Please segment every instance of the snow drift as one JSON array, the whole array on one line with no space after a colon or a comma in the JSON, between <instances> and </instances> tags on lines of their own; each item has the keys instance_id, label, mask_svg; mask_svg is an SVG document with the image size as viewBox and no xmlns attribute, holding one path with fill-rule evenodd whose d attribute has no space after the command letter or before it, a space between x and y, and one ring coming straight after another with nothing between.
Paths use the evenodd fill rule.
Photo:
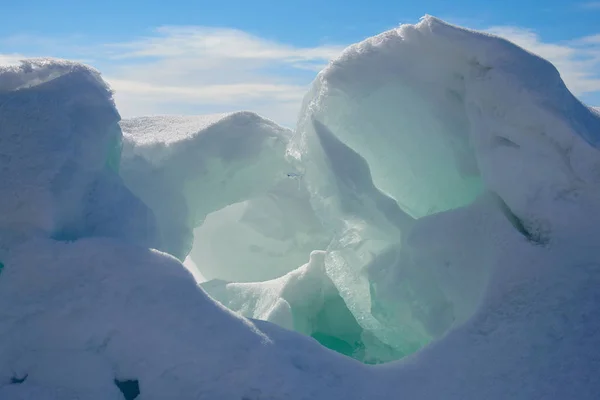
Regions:
<instances>
[{"instance_id":1,"label":"snow drift","mask_svg":"<svg viewBox=\"0 0 600 400\"><path fill-rule=\"evenodd\" d=\"M551 64L502 39L455 27L427 16L419 24L403 26L352 46L320 73L306 96L294 134L251 113L204 117L159 117L122 121L125 138L120 166L121 135L109 92L94 70L68 62L40 61L0 70L0 165L2 169L0 211L0 300L9 306L0 310L0 398L124 398L117 383L128 380L139 384L140 398L275 399L404 399L595 399L600 388L595 375L600 367L600 253L597 248L600 222L600 116L571 95ZM179 261L150 247L184 258L193 246L192 259L209 281L197 286ZM372 367L361 364L271 323L309 335L329 347L368 363L402 360ZM207 257L200 237L209 237L217 251ZM232 314L206 295L205 291L228 307L253 320Z\"/></svg>"}]
</instances>

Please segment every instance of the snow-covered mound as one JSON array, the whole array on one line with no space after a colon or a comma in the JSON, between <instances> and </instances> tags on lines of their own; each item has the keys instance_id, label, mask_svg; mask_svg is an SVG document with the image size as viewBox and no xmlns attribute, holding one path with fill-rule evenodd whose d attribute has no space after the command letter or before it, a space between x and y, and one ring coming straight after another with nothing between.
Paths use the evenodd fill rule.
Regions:
<instances>
[{"instance_id":1,"label":"snow-covered mound","mask_svg":"<svg viewBox=\"0 0 600 400\"><path fill-rule=\"evenodd\" d=\"M175 258L152 250L126 245L110 239L84 239L69 243L40 238L30 240L13 249L3 260L6 266L0 277L0 300L5 306L0 311L0 398L4 400L22 399L57 400L84 399L124 399L115 381L135 381L139 387L140 399L277 399L326 397L331 398L351 398L352 394L366 395L364 385L358 378L368 373L362 365L346 360L305 337L284 331L271 324L255 323L234 315L210 299L195 283L191 276Z\"/></svg>"},{"instance_id":2,"label":"snow-covered mound","mask_svg":"<svg viewBox=\"0 0 600 400\"><path fill-rule=\"evenodd\" d=\"M596 243L600 233L600 115L571 96L552 65L504 40L451 26L429 16L416 25L406 25L351 47L318 76L304 102L295 134L249 112L209 117L167 117L134 119L122 123L126 138L119 170L120 134L110 92L92 69L64 62L38 61L0 71L0 168L0 303L0 399L134 398L145 399L492 399L596 399L600 389L596 375L600 367L600 252ZM191 248L194 227L212 244L191 250L201 272L214 280L198 285L175 258L148 248L155 247L183 259ZM365 362L399 361L370 367L330 351L304 335ZM225 305L258 322L232 313L207 296L202 287ZM207 247L217 248L210 267L203 256ZM122 186L117 170L140 201Z\"/></svg>"},{"instance_id":3,"label":"snow-covered mound","mask_svg":"<svg viewBox=\"0 0 600 400\"><path fill-rule=\"evenodd\" d=\"M149 209L126 189L117 173L119 162L122 136L118 124L120 118L112 100L112 94L97 72L80 64L64 61L41 60L28 60L18 66L0 67L0 167L2 173L0 180L0 229L9 232L0 236L0 244L25 232L38 232L58 238L76 238L90 236L112 236L150 246L154 245L154 219Z\"/></svg>"}]
</instances>

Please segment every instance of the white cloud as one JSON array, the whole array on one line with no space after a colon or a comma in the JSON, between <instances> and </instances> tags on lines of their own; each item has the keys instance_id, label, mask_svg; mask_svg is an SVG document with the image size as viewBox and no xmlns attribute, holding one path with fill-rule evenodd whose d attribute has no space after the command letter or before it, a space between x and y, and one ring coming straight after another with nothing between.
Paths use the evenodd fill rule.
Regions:
<instances>
[{"instance_id":1,"label":"white cloud","mask_svg":"<svg viewBox=\"0 0 600 400\"><path fill-rule=\"evenodd\" d=\"M337 54L342 48L334 46L323 46L307 48L300 48L282 44L264 39L235 29L196 27L179 27L167 26L156 29L158 35L144 38L127 43L116 44L107 46L118 51L115 57L189 57L190 55L203 56L214 58L257 59L294 62L309 61L329 59Z\"/></svg>"},{"instance_id":2,"label":"white cloud","mask_svg":"<svg viewBox=\"0 0 600 400\"><path fill-rule=\"evenodd\" d=\"M26 57L25 56L18 54L0 54L0 65L11 65L18 64L19 60L20 60Z\"/></svg>"},{"instance_id":3,"label":"white cloud","mask_svg":"<svg viewBox=\"0 0 600 400\"><path fill-rule=\"evenodd\" d=\"M293 126L301 99L314 75L314 71L320 69L344 48L339 46L296 47L268 40L234 29L195 27L162 27L157 30L155 35L137 39L124 43L108 44L103 46L108 66L101 68L107 80L116 91L116 101L123 115L160 113L159 109L172 109L175 104L184 105L186 112L202 113L207 107L214 111L230 111L241 109L265 112L271 104L278 114L271 117L284 125Z\"/></svg>"}]
</instances>

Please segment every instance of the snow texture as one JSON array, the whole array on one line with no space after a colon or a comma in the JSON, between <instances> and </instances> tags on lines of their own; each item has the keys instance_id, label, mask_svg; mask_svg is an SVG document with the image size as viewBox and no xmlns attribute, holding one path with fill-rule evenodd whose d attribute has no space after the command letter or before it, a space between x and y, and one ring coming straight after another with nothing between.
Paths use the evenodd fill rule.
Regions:
<instances>
[{"instance_id":1,"label":"snow texture","mask_svg":"<svg viewBox=\"0 0 600 400\"><path fill-rule=\"evenodd\" d=\"M121 122L125 137L121 166L119 119L108 89L94 70L73 63L39 60L0 70L0 303L7 306L0 309L0 399L123 399L115 381L138 381L141 399L491 399L596 399L600 389L597 373L600 368L600 255L597 244L600 226L600 115L571 96L553 65L503 39L455 27L429 16L416 25L405 25L350 47L318 75L306 97L295 134L249 112L207 117L150 117ZM178 260L154 247L184 260L192 246L194 227L217 247L209 264L201 242L186 261L208 280L199 286ZM403 358L371 367L321 347L317 342L370 364ZM242 316L232 313L209 297L206 292ZM298 264L276 266L289 258ZM282 242L288 250L274 252Z\"/></svg>"}]
</instances>

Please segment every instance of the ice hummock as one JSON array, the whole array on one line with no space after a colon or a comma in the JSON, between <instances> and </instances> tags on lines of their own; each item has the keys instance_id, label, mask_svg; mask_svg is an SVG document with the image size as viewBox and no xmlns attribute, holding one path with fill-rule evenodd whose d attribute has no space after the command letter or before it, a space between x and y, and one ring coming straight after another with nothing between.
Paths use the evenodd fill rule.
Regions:
<instances>
[{"instance_id":1,"label":"ice hummock","mask_svg":"<svg viewBox=\"0 0 600 400\"><path fill-rule=\"evenodd\" d=\"M600 357L598 293L600 257L597 246L600 211L598 154L599 114L572 97L551 65L504 40L451 26L429 16L416 25L406 25L351 47L319 75L307 97L294 136L275 134L283 129L250 114L248 126L259 130L257 143L271 164L255 169L257 157L223 157L223 143L247 131L226 118L194 127L165 145L153 140L153 121L145 138L126 140L122 165L118 161L118 118L106 86L86 67L74 65L63 74L43 74L28 83L28 66L0 70L0 82L18 82L2 93L0 134L2 157L0 239L0 310L0 398L122 398L115 381L138 381L141 398L303 398L518 399L596 399L600 387L595 377ZM170 216L182 211L170 209L171 196L183 198L184 183L152 178L153 160L163 170L185 172L195 191L217 176L231 186L232 192L196 191L193 204L202 215L225 216L222 238L244 226L239 243L247 236L268 250L266 237L275 237L308 217L277 225L277 210L292 204L316 221L313 233L319 240L307 265L271 270L284 255L257 251L266 263L241 269L241 262L227 272L245 282L208 281L202 285L226 305L249 317L267 319L275 324L237 316L207 297L177 260L148 247L166 248L166 236L182 259L191 243L164 234ZM405 358L382 366L366 366L331 352L304 336L277 327L275 323L311 335L325 345L355 357ZM132 187L137 175L148 179L138 181L164 201L147 206L122 185L118 169ZM195 158L194 153L218 162L210 174L180 166ZM258 171L260 187L235 187L246 170ZM216 124L222 128L199 148L193 145ZM188 233L199 221L185 217L175 226ZM348 312L343 323L322 315L329 310ZM38 68L63 71L64 62L47 61ZM241 261L255 247L249 246L238 254ZM143 237L155 223L158 234ZM414 96L414 103L405 104L406 92ZM137 147L139 159L127 160ZM327 298L335 299L335 307L327 307ZM303 246L292 246L296 258ZM425 186L413 186L414 176ZM213 265L228 265L225 257ZM401 143L416 146L405 151Z\"/></svg>"}]
</instances>

